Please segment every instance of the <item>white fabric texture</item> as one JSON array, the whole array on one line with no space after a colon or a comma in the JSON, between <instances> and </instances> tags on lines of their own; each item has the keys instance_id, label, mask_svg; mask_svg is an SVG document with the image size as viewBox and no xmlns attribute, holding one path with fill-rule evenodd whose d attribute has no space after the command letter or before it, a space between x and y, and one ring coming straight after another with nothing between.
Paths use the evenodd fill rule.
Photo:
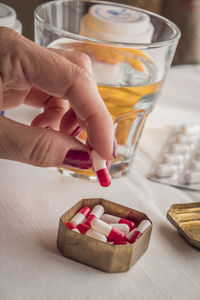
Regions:
<instances>
[{"instance_id":1,"label":"white fabric texture","mask_svg":"<svg viewBox=\"0 0 200 300\"><path fill-rule=\"evenodd\" d=\"M44 169L5 160L0 160L0 300L30 300L34 299L63 300L87 299L96 300L147 299L194 300L199 299L200 291L200 251L188 244L166 218L166 214L171 205L175 203L186 203L200 201L200 192L190 191L169 186L149 181L146 176L164 144L172 126L187 122L200 122L200 65L195 66L178 66L171 69L157 104L147 121L143 134L136 152L134 163L129 176L113 180L111 186L107 188L102 188L96 183L69 177L64 177L53 169ZM63 257L57 249L56 241L59 217L81 198L101 197L141 211L147 214L153 222L153 229L148 250L128 272L115 274L109 274ZM7 112L7 116L25 123L30 123L36 111L24 106Z\"/></svg>"}]
</instances>

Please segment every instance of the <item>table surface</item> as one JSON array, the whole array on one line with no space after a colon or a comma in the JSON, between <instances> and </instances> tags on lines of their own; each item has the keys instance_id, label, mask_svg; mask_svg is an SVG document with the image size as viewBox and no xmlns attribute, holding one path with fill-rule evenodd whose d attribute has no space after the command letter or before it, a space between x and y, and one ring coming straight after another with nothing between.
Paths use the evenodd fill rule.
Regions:
<instances>
[{"instance_id":1,"label":"table surface","mask_svg":"<svg viewBox=\"0 0 200 300\"><path fill-rule=\"evenodd\" d=\"M30 299L57 299L61 300L82 299L107 299L111 300L126 299L192 299L199 299L200 291L200 251L189 245L167 219L166 214L171 205L175 203L186 203L200 201L200 192L190 191L169 186L149 181L146 177L152 165L156 160L169 132L173 126L188 122L200 122L200 65L195 66L179 66L171 68L162 93L154 110L148 118L140 143L137 150L133 167L128 176L113 180L111 187L104 189L96 183L60 175L55 169L44 169L4 160L0 160L0 269L0 299ZM56 246L56 241L59 218L67 210L81 199L91 197L102 197L146 213L151 219L154 225L148 250L128 272L115 274L109 274L68 259L61 256ZM25 106L8 112L9 117L29 124L36 111Z\"/></svg>"}]
</instances>

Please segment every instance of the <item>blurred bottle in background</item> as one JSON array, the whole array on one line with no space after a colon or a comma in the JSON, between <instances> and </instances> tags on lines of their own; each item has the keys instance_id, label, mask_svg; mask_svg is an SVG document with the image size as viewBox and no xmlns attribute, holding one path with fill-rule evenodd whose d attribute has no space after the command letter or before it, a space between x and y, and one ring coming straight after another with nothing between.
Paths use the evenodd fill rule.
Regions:
<instances>
[{"instance_id":1,"label":"blurred bottle in background","mask_svg":"<svg viewBox=\"0 0 200 300\"><path fill-rule=\"evenodd\" d=\"M21 22L17 19L16 11L11 7L2 3L0 3L0 26L8 27L13 29L17 32L21 34L22 32L22 26Z\"/></svg>"}]
</instances>

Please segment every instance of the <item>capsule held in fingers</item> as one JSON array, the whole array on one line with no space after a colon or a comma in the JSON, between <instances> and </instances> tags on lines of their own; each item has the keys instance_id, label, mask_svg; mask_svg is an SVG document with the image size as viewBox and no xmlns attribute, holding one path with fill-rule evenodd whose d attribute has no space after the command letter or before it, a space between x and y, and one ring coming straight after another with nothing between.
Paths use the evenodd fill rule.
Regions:
<instances>
[{"instance_id":1,"label":"capsule held in fingers","mask_svg":"<svg viewBox=\"0 0 200 300\"><path fill-rule=\"evenodd\" d=\"M94 169L98 178L100 184L105 187L109 186L111 183L111 178L106 164L106 160L103 160L98 153L94 150L92 150L91 153L92 160Z\"/></svg>"}]
</instances>

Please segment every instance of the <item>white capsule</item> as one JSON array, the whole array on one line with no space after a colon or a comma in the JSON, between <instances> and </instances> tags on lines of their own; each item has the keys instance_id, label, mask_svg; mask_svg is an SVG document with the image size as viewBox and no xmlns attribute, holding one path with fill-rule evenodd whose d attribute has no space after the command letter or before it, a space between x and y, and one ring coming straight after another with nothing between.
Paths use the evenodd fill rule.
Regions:
<instances>
[{"instance_id":1,"label":"white capsule","mask_svg":"<svg viewBox=\"0 0 200 300\"><path fill-rule=\"evenodd\" d=\"M158 165L155 170L155 175L158 177L169 177L173 175L175 174L173 173L176 173L178 169L177 166L169 163L162 163Z\"/></svg>"},{"instance_id":2,"label":"white capsule","mask_svg":"<svg viewBox=\"0 0 200 300\"><path fill-rule=\"evenodd\" d=\"M93 229L98 232L106 236L108 236L109 235L112 228L112 226L111 225L104 222L104 221L96 219L95 218L92 222L92 224L91 224Z\"/></svg>"},{"instance_id":3,"label":"white capsule","mask_svg":"<svg viewBox=\"0 0 200 300\"><path fill-rule=\"evenodd\" d=\"M119 217L112 215L108 214L104 214L103 216L102 214L101 220L109 224L112 223L118 223L120 219Z\"/></svg>"},{"instance_id":4,"label":"white capsule","mask_svg":"<svg viewBox=\"0 0 200 300\"><path fill-rule=\"evenodd\" d=\"M90 214L91 215L93 215L100 219L102 216L104 212L104 207L101 205L96 205L92 210Z\"/></svg>"},{"instance_id":5,"label":"white capsule","mask_svg":"<svg viewBox=\"0 0 200 300\"><path fill-rule=\"evenodd\" d=\"M184 182L187 184L192 184L199 183L200 181L200 172L198 171L189 171L185 173L184 178Z\"/></svg>"},{"instance_id":6,"label":"white capsule","mask_svg":"<svg viewBox=\"0 0 200 300\"><path fill-rule=\"evenodd\" d=\"M185 134L188 135L198 135L200 132L200 125L198 124L186 124L182 126L180 131Z\"/></svg>"},{"instance_id":7,"label":"white capsule","mask_svg":"<svg viewBox=\"0 0 200 300\"><path fill-rule=\"evenodd\" d=\"M100 219L104 212L104 207L101 205L96 205L92 210L90 214L87 218L85 222L84 223L90 227L91 227L91 222L96 218Z\"/></svg>"},{"instance_id":8,"label":"white capsule","mask_svg":"<svg viewBox=\"0 0 200 300\"><path fill-rule=\"evenodd\" d=\"M130 230L134 229L136 227L134 222L127 219L122 218L108 214L104 214L101 219L102 220L107 223L109 224L113 223L114 224L124 224L128 225L129 229Z\"/></svg>"},{"instance_id":9,"label":"white capsule","mask_svg":"<svg viewBox=\"0 0 200 300\"><path fill-rule=\"evenodd\" d=\"M110 224L111 226L118 229L123 232L124 232L125 235L128 234L129 230L129 226L127 224L117 223L118 224L114 223L115 224L111 223Z\"/></svg>"},{"instance_id":10,"label":"white capsule","mask_svg":"<svg viewBox=\"0 0 200 300\"><path fill-rule=\"evenodd\" d=\"M80 232L76 227L74 224L75 223L69 222L67 222L64 224L66 228L70 230L75 232L80 233Z\"/></svg>"},{"instance_id":11,"label":"white capsule","mask_svg":"<svg viewBox=\"0 0 200 300\"><path fill-rule=\"evenodd\" d=\"M142 233L149 227L151 226L151 222L148 220L145 220L141 221L137 228L137 230L141 232Z\"/></svg>"},{"instance_id":12,"label":"white capsule","mask_svg":"<svg viewBox=\"0 0 200 300\"><path fill-rule=\"evenodd\" d=\"M151 226L151 222L148 220L145 220L141 221L137 228L136 228L128 233L126 237L130 242L131 243L135 242L136 239L140 237L139 236L143 233L144 233L145 230Z\"/></svg>"},{"instance_id":13,"label":"white capsule","mask_svg":"<svg viewBox=\"0 0 200 300\"><path fill-rule=\"evenodd\" d=\"M90 228L85 234L85 235L93 238L103 242L107 242L107 238L102 234L98 232L97 232L94 230Z\"/></svg>"},{"instance_id":14,"label":"white capsule","mask_svg":"<svg viewBox=\"0 0 200 300\"><path fill-rule=\"evenodd\" d=\"M168 153L164 154L164 161L169 163L176 164L182 164L184 162L184 158L183 155L176 153Z\"/></svg>"},{"instance_id":15,"label":"white capsule","mask_svg":"<svg viewBox=\"0 0 200 300\"><path fill-rule=\"evenodd\" d=\"M85 206L86 207L82 207L78 212L72 219L71 221L76 227L79 223L80 224L84 222L91 211L91 209L90 208Z\"/></svg>"},{"instance_id":16,"label":"white capsule","mask_svg":"<svg viewBox=\"0 0 200 300\"><path fill-rule=\"evenodd\" d=\"M91 151L91 155L93 163L93 168L94 166L95 171L99 171L99 170L107 168L106 163L106 161L101 158L99 154L95 151L93 151L95 150Z\"/></svg>"},{"instance_id":17,"label":"white capsule","mask_svg":"<svg viewBox=\"0 0 200 300\"><path fill-rule=\"evenodd\" d=\"M92 228L96 231L104 235L110 240L118 242L124 240L125 240L125 234L118 229L114 227L113 227L109 224L108 224L103 221L96 218L91 222L91 224Z\"/></svg>"},{"instance_id":18,"label":"white capsule","mask_svg":"<svg viewBox=\"0 0 200 300\"><path fill-rule=\"evenodd\" d=\"M187 144L175 143L171 145L169 150L171 151L169 152L184 154L190 152L190 146Z\"/></svg>"}]
</instances>

